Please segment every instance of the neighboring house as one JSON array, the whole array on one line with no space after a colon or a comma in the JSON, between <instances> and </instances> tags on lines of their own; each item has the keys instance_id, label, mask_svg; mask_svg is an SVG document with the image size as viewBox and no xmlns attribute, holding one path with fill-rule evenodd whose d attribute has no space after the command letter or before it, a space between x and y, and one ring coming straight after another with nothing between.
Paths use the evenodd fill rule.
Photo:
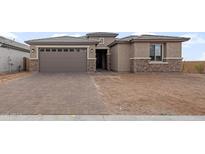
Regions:
<instances>
[{"instance_id":1,"label":"neighboring house","mask_svg":"<svg viewBox=\"0 0 205 154\"><path fill-rule=\"evenodd\" d=\"M189 38L179 37L164 36L152 35L130 36L121 39L115 38L119 35L116 33L95 32L97 33L89 33L85 36L81 37L75 37L65 36L52 38L38 39L26 41L26 43L30 45L31 52L30 53L30 71L51 72L94 72L98 69L110 70L114 71L123 72L178 72L181 70L182 52L182 42L190 40Z\"/></svg>"},{"instance_id":2,"label":"neighboring house","mask_svg":"<svg viewBox=\"0 0 205 154\"><path fill-rule=\"evenodd\" d=\"M8 39L1 36L0 37L0 73L9 72L14 72L25 69L24 68L24 62L23 58L25 57L29 58L30 54L30 51L29 46L19 43L13 40Z\"/></svg>"}]
</instances>

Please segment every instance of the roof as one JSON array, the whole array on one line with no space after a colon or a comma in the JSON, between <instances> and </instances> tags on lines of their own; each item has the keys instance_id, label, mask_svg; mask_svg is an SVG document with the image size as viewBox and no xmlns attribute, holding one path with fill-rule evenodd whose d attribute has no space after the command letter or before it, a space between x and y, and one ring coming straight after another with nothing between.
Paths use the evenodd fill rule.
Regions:
<instances>
[{"instance_id":1,"label":"roof","mask_svg":"<svg viewBox=\"0 0 205 154\"><path fill-rule=\"evenodd\" d=\"M85 37L78 37L66 36L62 36L60 37L53 37L47 38L37 39L25 41L25 43L29 44L30 45L44 45L42 44L51 45L72 45L70 44L74 45L79 44L79 45L92 44L98 44L99 42L100 41L93 40L89 40Z\"/></svg>"},{"instance_id":2,"label":"roof","mask_svg":"<svg viewBox=\"0 0 205 154\"><path fill-rule=\"evenodd\" d=\"M130 36L118 39L109 45L110 46L112 46L119 43L124 43L139 42L184 42L190 40L190 38L180 37L173 36L169 36L153 35L142 35L138 36L136 35L132 35Z\"/></svg>"},{"instance_id":3,"label":"roof","mask_svg":"<svg viewBox=\"0 0 205 154\"><path fill-rule=\"evenodd\" d=\"M87 33L86 36L91 37L114 37L118 36L118 33L104 32L95 32L91 33Z\"/></svg>"},{"instance_id":4,"label":"roof","mask_svg":"<svg viewBox=\"0 0 205 154\"><path fill-rule=\"evenodd\" d=\"M10 39L0 36L0 45L1 47L5 47L14 49L26 52L30 52L30 49L28 45L20 43Z\"/></svg>"}]
</instances>

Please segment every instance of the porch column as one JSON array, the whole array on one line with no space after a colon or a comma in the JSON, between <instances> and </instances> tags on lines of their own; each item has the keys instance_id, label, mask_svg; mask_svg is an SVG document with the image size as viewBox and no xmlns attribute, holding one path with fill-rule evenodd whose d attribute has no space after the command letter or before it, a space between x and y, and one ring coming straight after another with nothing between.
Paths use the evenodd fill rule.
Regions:
<instances>
[{"instance_id":1,"label":"porch column","mask_svg":"<svg viewBox=\"0 0 205 154\"><path fill-rule=\"evenodd\" d=\"M110 49L107 49L107 70L110 71L111 69L111 56Z\"/></svg>"}]
</instances>

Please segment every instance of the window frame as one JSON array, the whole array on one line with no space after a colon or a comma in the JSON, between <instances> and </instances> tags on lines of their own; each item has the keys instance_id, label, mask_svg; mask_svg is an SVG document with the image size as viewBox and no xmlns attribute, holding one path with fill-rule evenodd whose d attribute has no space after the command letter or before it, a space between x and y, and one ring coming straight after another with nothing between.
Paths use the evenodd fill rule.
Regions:
<instances>
[{"instance_id":1,"label":"window frame","mask_svg":"<svg viewBox=\"0 0 205 154\"><path fill-rule=\"evenodd\" d=\"M150 53L149 54L152 62L163 62L164 58L164 51L163 47L164 49L163 43L153 43L151 44L150 45ZM161 60L157 60L156 51L156 50L155 46L159 45L160 45L161 49L160 53L161 51ZM151 48L154 44L154 60L152 60L151 55Z\"/></svg>"}]
</instances>

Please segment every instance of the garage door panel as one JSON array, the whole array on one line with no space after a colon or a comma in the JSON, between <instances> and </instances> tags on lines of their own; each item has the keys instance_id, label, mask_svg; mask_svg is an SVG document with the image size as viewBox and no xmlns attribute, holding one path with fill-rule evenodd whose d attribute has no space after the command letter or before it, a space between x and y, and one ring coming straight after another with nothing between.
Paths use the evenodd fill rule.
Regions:
<instances>
[{"instance_id":1,"label":"garage door panel","mask_svg":"<svg viewBox=\"0 0 205 154\"><path fill-rule=\"evenodd\" d=\"M74 51L76 52L40 52L40 71L43 72L85 72L86 70L86 51L82 51L78 52Z\"/></svg>"}]
</instances>

